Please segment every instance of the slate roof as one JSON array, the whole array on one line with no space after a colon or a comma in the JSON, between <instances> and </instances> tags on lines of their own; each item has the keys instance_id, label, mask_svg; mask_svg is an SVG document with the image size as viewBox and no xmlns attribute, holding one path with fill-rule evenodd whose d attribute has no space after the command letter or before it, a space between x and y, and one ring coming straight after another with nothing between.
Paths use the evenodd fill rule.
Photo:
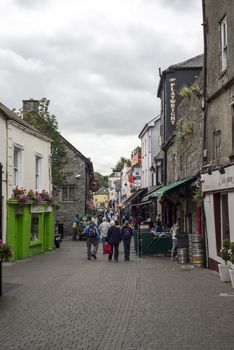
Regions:
<instances>
[{"instance_id":1,"label":"slate roof","mask_svg":"<svg viewBox=\"0 0 234 350\"><path fill-rule=\"evenodd\" d=\"M22 119L15 113L12 111L7 107L4 104L0 103L0 112L8 119L12 120L17 123L23 126L37 134L38 134L38 136L46 140L46 141L50 141L52 140L39 131L31 125Z\"/></svg>"},{"instance_id":2,"label":"slate roof","mask_svg":"<svg viewBox=\"0 0 234 350\"><path fill-rule=\"evenodd\" d=\"M205 55L202 54L198 55L185 61L169 66L169 69L174 69L178 68L181 69L186 68L190 68L203 67L203 62L204 56Z\"/></svg>"}]
</instances>

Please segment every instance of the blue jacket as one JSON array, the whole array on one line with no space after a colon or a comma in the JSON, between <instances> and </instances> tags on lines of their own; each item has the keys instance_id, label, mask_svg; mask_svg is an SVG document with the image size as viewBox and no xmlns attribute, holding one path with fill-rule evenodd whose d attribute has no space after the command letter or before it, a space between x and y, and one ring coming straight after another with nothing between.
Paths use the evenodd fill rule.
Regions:
<instances>
[{"instance_id":1,"label":"blue jacket","mask_svg":"<svg viewBox=\"0 0 234 350\"><path fill-rule=\"evenodd\" d=\"M96 234L95 238L99 240L100 234L99 236L99 232L96 226L94 225L87 225L84 230L83 233L87 238L88 236L89 228L92 227L94 228Z\"/></svg>"}]
</instances>

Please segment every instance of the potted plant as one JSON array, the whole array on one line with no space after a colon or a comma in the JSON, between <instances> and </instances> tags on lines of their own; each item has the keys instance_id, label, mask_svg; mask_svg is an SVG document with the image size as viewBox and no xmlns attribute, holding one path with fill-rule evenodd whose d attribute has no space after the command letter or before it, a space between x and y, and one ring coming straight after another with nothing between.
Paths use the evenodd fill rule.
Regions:
<instances>
[{"instance_id":1,"label":"potted plant","mask_svg":"<svg viewBox=\"0 0 234 350\"><path fill-rule=\"evenodd\" d=\"M230 257L230 261L233 267L234 267L234 242L231 242L230 247L231 252ZM234 269L232 268L229 270L231 282L232 284L233 289L234 287Z\"/></svg>"},{"instance_id":2,"label":"potted plant","mask_svg":"<svg viewBox=\"0 0 234 350\"><path fill-rule=\"evenodd\" d=\"M5 261L9 260L10 257L12 257L13 253L10 246L7 244L2 243L1 239L0 241L0 296L2 296L2 261L5 260Z\"/></svg>"},{"instance_id":3,"label":"potted plant","mask_svg":"<svg viewBox=\"0 0 234 350\"><path fill-rule=\"evenodd\" d=\"M230 240L226 240L228 239L222 241L221 258L224 260L225 264L218 264L219 272L221 280L221 281L225 282L229 282L230 280L230 275L229 271L230 267L228 263L227 263L230 259Z\"/></svg>"}]
</instances>

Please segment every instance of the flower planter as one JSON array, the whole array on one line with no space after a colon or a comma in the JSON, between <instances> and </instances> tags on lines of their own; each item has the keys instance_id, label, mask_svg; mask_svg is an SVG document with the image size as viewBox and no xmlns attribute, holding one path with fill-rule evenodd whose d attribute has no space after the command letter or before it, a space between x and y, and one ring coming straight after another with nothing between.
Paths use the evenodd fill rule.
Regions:
<instances>
[{"instance_id":1,"label":"flower planter","mask_svg":"<svg viewBox=\"0 0 234 350\"><path fill-rule=\"evenodd\" d=\"M230 282L230 274L229 269L230 271L230 266L227 264L218 264L219 272L221 281L226 282Z\"/></svg>"},{"instance_id":2,"label":"flower planter","mask_svg":"<svg viewBox=\"0 0 234 350\"><path fill-rule=\"evenodd\" d=\"M233 289L234 287L234 269L229 269L230 276L232 287Z\"/></svg>"}]
</instances>

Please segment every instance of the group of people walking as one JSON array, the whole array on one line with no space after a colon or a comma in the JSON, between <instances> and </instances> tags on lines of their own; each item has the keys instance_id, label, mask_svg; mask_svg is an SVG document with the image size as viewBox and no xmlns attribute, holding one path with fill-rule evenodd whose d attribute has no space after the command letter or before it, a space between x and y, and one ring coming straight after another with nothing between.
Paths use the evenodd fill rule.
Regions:
<instances>
[{"instance_id":1,"label":"group of people walking","mask_svg":"<svg viewBox=\"0 0 234 350\"><path fill-rule=\"evenodd\" d=\"M114 261L118 262L119 256L119 245L121 241L123 241L124 251L124 260L129 262L130 254L131 239L133 235L133 229L127 220L125 221L121 228L117 219L109 222L104 216L102 222L99 226L99 228L95 225L94 221L91 220L89 224L85 228L83 232L87 239L87 257L89 261L92 258L97 259L97 254L99 243L102 242L103 254L106 254L106 245L109 244L110 250L108 254L108 260L111 261L114 256Z\"/></svg>"}]
</instances>

